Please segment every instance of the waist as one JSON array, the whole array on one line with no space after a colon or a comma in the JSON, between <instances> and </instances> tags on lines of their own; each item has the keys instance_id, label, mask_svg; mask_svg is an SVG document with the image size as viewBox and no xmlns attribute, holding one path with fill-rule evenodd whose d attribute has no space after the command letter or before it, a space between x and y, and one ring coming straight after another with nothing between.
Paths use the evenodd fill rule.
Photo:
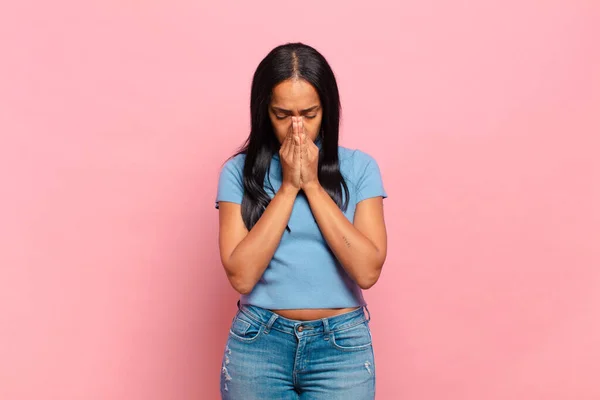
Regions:
<instances>
[{"instance_id":1,"label":"waist","mask_svg":"<svg viewBox=\"0 0 600 400\"><path fill-rule=\"evenodd\" d=\"M345 308L334 308L312 309L280 309L282 310L270 309L269 311L273 312L283 317L293 320L299 320L303 321L320 319L325 318L329 318L338 315L347 313L355 310L361 307L347 307Z\"/></svg>"},{"instance_id":2,"label":"waist","mask_svg":"<svg viewBox=\"0 0 600 400\"><path fill-rule=\"evenodd\" d=\"M337 315L317 319L305 320L300 320L287 318L270 310L251 305L238 303L239 312L244 314L258 323L283 332L293 333L300 325L302 330L306 330L316 334L331 331L346 329L370 320L370 315L366 305L351 310Z\"/></svg>"}]
</instances>

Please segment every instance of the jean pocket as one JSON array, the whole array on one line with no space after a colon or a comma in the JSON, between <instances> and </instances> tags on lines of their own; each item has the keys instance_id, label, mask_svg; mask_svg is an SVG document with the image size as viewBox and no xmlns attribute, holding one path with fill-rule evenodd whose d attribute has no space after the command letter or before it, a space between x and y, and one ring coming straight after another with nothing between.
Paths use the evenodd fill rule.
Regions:
<instances>
[{"instance_id":1,"label":"jean pocket","mask_svg":"<svg viewBox=\"0 0 600 400\"><path fill-rule=\"evenodd\" d=\"M330 341L335 348L344 351L355 351L369 349L372 345L372 339L369 326L365 322L351 328L332 332Z\"/></svg>"},{"instance_id":2,"label":"jean pocket","mask_svg":"<svg viewBox=\"0 0 600 400\"><path fill-rule=\"evenodd\" d=\"M230 336L238 340L245 342L252 342L258 339L263 331L263 325L254 321L240 313L238 313L234 318L231 325L230 330Z\"/></svg>"}]
</instances>

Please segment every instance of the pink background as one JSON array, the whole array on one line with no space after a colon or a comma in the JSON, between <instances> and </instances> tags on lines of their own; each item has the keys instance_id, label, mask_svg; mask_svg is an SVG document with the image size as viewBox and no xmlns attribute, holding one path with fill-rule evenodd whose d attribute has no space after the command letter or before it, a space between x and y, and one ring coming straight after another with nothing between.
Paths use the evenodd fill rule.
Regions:
<instances>
[{"instance_id":1,"label":"pink background","mask_svg":"<svg viewBox=\"0 0 600 400\"><path fill-rule=\"evenodd\" d=\"M249 84L256 65L273 46L298 39L321 49L338 75L344 110L342 145L361 148L378 159L390 197L385 203L391 250L379 284L365 294L370 305L378 371L378 398L395 400L600 399L600 325L600 4L594 0L446 1L421 0L368 2L328 1L278 2L126 1L60 1L19 1L0 6L0 203L0 399L37 399L217 399L222 352L236 299L219 262L217 247L217 212L213 206L219 167L249 133Z\"/></svg>"}]
</instances>

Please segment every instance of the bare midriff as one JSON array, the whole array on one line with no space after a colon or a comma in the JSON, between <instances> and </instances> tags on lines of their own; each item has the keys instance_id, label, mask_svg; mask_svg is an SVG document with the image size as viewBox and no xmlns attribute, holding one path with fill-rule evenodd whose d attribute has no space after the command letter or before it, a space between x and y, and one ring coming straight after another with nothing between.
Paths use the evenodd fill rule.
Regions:
<instances>
[{"instance_id":1,"label":"bare midriff","mask_svg":"<svg viewBox=\"0 0 600 400\"><path fill-rule=\"evenodd\" d=\"M347 308L325 309L295 309L273 310L269 310L285 318L296 320L306 321L319 319L332 317L338 315L349 312L355 310L360 307L351 307Z\"/></svg>"}]
</instances>

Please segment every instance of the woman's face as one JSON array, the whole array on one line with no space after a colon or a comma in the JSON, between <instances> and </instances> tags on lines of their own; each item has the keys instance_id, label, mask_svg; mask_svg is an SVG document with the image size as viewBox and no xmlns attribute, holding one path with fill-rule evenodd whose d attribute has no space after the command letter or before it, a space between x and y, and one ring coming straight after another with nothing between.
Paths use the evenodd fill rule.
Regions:
<instances>
[{"instance_id":1,"label":"woman's face","mask_svg":"<svg viewBox=\"0 0 600 400\"><path fill-rule=\"evenodd\" d=\"M317 92L313 86L305 80L296 78L292 78L284 81L275 86L273 90L271 103L269 105L269 115L276 137L281 144L285 138L292 130L292 116L303 116L304 129L308 138L315 142L319 132L322 119L322 109L320 100Z\"/></svg>"}]
</instances>

